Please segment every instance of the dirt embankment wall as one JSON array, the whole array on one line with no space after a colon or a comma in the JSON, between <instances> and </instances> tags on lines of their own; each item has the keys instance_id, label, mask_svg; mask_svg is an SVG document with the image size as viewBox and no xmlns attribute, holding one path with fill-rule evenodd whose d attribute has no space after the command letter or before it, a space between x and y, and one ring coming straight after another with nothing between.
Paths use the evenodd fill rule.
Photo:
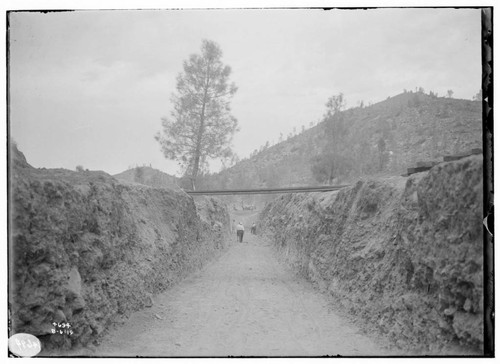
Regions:
<instances>
[{"instance_id":1,"label":"dirt embankment wall","mask_svg":"<svg viewBox=\"0 0 500 364\"><path fill-rule=\"evenodd\" d=\"M30 167L21 154L14 154L11 175L11 192L9 268L9 303L12 334L19 332L30 333L40 338L46 349L67 349L98 342L108 326L136 310L152 304L152 297L201 265L225 246L229 229L229 216L226 207L213 199L197 198L198 203L182 192L121 183L104 173L37 169ZM54 323L70 323L73 334L52 333Z\"/></svg>"},{"instance_id":2,"label":"dirt embankment wall","mask_svg":"<svg viewBox=\"0 0 500 364\"><path fill-rule=\"evenodd\" d=\"M397 177L381 180L361 181L338 192L284 195L268 205L260 216L260 231L271 238L279 252L294 268L331 295L352 314L409 353L440 353L454 351L458 346L481 352L483 340L483 300L482 157L474 156L462 160L438 165L428 172L414 175L408 178Z\"/></svg>"}]
</instances>

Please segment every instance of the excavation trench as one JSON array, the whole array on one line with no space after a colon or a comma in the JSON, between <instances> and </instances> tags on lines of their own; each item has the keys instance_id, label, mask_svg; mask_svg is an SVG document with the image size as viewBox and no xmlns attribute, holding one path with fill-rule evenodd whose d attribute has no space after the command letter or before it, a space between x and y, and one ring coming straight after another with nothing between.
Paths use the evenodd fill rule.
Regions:
<instances>
[{"instance_id":1,"label":"excavation trench","mask_svg":"<svg viewBox=\"0 0 500 364\"><path fill-rule=\"evenodd\" d=\"M152 188L137 184L123 183L102 172L78 172L32 168L18 150L12 151L9 265L9 334L28 333L39 337L43 345L42 355L141 356L255 356L392 355L380 338L385 338L405 354L481 354L483 342L482 160L480 155L434 167L431 171L408 178L392 177L384 180L362 181L338 192L284 195L269 203L262 213L242 212L231 217L221 200L189 196L179 190ZM238 244L229 230L233 217L247 226L244 244ZM53 334L54 324L72 324L73 334ZM250 224L256 220L262 238L249 234ZM363 335L359 327L377 334ZM358 319L354 326L350 318Z\"/></svg>"},{"instance_id":2,"label":"excavation trench","mask_svg":"<svg viewBox=\"0 0 500 364\"><path fill-rule=\"evenodd\" d=\"M390 354L372 339L363 334L345 318L336 314L326 297L314 290L308 282L298 277L278 260L271 246L256 236L246 233L243 243L231 242L228 250L220 257L167 291L155 297L153 306L134 313L127 322L109 332L100 346L88 354L103 356L288 356L386 355Z\"/></svg>"}]
</instances>

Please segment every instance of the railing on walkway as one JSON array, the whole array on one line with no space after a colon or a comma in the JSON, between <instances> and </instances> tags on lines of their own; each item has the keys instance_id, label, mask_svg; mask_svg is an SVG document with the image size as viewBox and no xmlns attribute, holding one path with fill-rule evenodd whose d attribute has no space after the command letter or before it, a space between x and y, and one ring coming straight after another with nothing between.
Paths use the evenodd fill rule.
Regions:
<instances>
[{"instance_id":1,"label":"railing on walkway","mask_svg":"<svg viewBox=\"0 0 500 364\"><path fill-rule=\"evenodd\" d=\"M301 187L276 188L256 189L247 189L225 190L208 190L188 191L184 191L191 195L238 195L261 194L270 194L293 193L316 192L321 192L334 191L350 186L348 185L337 185L337 186Z\"/></svg>"}]
</instances>

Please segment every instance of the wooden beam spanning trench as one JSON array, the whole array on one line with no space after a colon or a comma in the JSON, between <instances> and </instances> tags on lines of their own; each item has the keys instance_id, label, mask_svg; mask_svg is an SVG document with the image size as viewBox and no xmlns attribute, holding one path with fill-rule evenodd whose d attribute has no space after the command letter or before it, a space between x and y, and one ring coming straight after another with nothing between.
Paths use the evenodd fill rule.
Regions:
<instances>
[{"instance_id":1,"label":"wooden beam spanning trench","mask_svg":"<svg viewBox=\"0 0 500 364\"><path fill-rule=\"evenodd\" d=\"M330 186L308 187L299 187L279 188L257 189L248 189L226 190L210 190L188 191L184 191L190 195L239 195L262 194L271 194L294 193L317 192L337 191L350 185L338 185L336 186Z\"/></svg>"}]
</instances>

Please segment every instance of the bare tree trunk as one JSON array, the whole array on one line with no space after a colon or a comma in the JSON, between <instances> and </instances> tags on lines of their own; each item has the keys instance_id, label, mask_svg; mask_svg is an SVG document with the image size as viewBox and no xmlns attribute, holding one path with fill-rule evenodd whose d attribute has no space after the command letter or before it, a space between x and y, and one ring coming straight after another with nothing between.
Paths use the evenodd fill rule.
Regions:
<instances>
[{"instance_id":1,"label":"bare tree trunk","mask_svg":"<svg viewBox=\"0 0 500 364\"><path fill-rule=\"evenodd\" d=\"M199 140L198 143L195 154L195 159L193 167L192 175L191 176L191 181L193 190L195 190L195 184L197 177L199 167L200 153L200 146L201 142ZM198 139L201 139L200 135Z\"/></svg>"},{"instance_id":2,"label":"bare tree trunk","mask_svg":"<svg viewBox=\"0 0 500 364\"><path fill-rule=\"evenodd\" d=\"M210 69L210 64L207 65L206 81L204 89L204 94L202 103L202 107L200 115L200 126L198 132L196 149L195 153L195 157L191 179L192 185L193 190L195 190L195 184L199 170L199 166L201 154L201 145L202 137L204 132L205 112L207 101L208 88L210 79L209 75Z\"/></svg>"}]
</instances>

